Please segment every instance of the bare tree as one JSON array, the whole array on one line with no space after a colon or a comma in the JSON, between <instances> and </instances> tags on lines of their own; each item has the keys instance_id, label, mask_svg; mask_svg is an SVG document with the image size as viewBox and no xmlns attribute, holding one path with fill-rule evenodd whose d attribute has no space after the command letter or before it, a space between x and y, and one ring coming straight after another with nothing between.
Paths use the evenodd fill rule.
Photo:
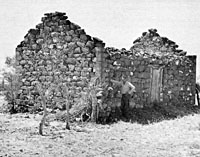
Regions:
<instances>
[{"instance_id":1,"label":"bare tree","mask_svg":"<svg viewBox=\"0 0 200 157\"><path fill-rule=\"evenodd\" d=\"M44 90L42 88L41 84L37 84L37 89L41 97L42 101L43 112L43 116L40 123L39 124L39 134L42 135L43 135L43 127L46 120L47 112L46 101L47 103L47 97L49 93L49 92L47 89L45 93Z\"/></svg>"},{"instance_id":2,"label":"bare tree","mask_svg":"<svg viewBox=\"0 0 200 157\"><path fill-rule=\"evenodd\" d=\"M66 118L66 129L70 130L70 125L69 120L70 116L69 118L69 112L70 98L70 94L68 88L68 86L66 85L64 85L63 94L65 98L66 112L67 113Z\"/></svg>"},{"instance_id":3,"label":"bare tree","mask_svg":"<svg viewBox=\"0 0 200 157\"><path fill-rule=\"evenodd\" d=\"M54 85L56 84L51 84L51 86L47 89L46 90L42 89L41 83L40 85L38 82L37 87L37 89L41 97L41 99L43 110L43 116L39 125L39 134L42 135L43 135L43 127L46 121L46 118L48 114L47 109L47 100L52 90L54 90L56 88L60 88L60 92L61 92L63 97L65 101L63 102L65 102L66 110L66 129L70 130L70 125L69 120L70 122L69 118L70 120L69 113L70 97L69 89L68 91L68 86L64 84Z\"/></svg>"},{"instance_id":4,"label":"bare tree","mask_svg":"<svg viewBox=\"0 0 200 157\"><path fill-rule=\"evenodd\" d=\"M100 105L98 102L97 95L102 92L102 85L99 77L95 77L91 79L91 82L89 86L90 95L92 102L92 106L91 121L93 122L97 122L97 120L99 116L99 111L101 103Z\"/></svg>"},{"instance_id":5,"label":"bare tree","mask_svg":"<svg viewBox=\"0 0 200 157\"><path fill-rule=\"evenodd\" d=\"M10 71L8 72L4 72L3 75L3 87L5 91L3 92L5 96L5 98L8 102L8 103L10 106L9 112L12 113L16 113L20 110L19 109L16 103L17 98L17 94L19 90L20 84L19 82L20 78L18 74L14 71ZM4 81L6 81L6 85L5 83Z\"/></svg>"}]
</instances>

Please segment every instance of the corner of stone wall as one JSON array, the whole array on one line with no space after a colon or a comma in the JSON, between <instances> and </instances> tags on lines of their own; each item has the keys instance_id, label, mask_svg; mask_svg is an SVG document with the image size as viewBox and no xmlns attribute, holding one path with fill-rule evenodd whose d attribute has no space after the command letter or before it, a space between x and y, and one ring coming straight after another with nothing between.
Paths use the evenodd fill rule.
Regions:
<instances>
[{"instance_id":1,"label":"corner of stone wall","mask_svg":"<svg viewBox=\"0 0 200 157\"><path fill-rule=\"evenodd\" d=\"M105 50L105 43L101 40L97 38L93 38L95 47L94 52L95 50L96 58L95 72L95 76L100 78L101 83L103 78L103 73L102 69L103 65L103 57Z\"/></svg>"}]
</instances>

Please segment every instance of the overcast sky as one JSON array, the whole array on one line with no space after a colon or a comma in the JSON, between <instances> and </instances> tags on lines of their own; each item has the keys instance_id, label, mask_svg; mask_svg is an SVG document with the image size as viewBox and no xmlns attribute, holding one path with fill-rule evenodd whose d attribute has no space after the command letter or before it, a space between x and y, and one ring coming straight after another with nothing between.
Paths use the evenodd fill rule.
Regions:
<instances>
[{"instance_id":1,"label":"overcast sky","mask_svg":"<svg viewBox=\"0 0 200 157\"><path fill-rule=\"evenodd\" d=\"M106 1L100 0L0 0L0 51L1 49L0 58L0 68L2 68L5 61L5 57L14 55L16 46L21 42L30 28L35 28L36 25L41 22L41 17L43 17L45 13L58 11L65 12L69 18L69 20L79 25L90 35L102 39L106 44L106 46L112 46L118 48L124 48L128 49L132 46L132 42L150 28L156 28L161 36L164 36L177 43L180 49L187 51L189 55L198 55L197 74L200 75L200 0L104 0Z\"/></svg>"}]
</instances>

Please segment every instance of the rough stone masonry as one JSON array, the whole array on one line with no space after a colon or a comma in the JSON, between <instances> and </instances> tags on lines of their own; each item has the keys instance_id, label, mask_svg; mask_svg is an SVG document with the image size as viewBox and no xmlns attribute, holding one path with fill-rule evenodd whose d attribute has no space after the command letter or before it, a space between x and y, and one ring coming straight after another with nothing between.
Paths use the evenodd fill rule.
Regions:
<instances>
[{"instance_id":1,"label":"rough stone masonry","mask_svg":"<svg viewBox=\"0 0 200 157\"><path fill-rule=\"evenodd\" d=\"M17 46L16 51L16 58L18 69L20 69L21 78L21 88L18 94L18 103L23 106L27 105L31 107L35 106L40 105L40 97L37 93L36 85L38 81L39 81L45 89L52 83L57 84L60 82L67 83L70 85L69 89L73 96L74 101L80 97L80 93L86 89L89 82L91 78L98 74L98 68L95 66L98 65L98 53L104 48L105 44L100 40L96 38L93 38L85 33L84 29L81 29L81 27L69 21L67 16L65 16L65 13L56 12L47 14L42 19L42 23L38 24L35 29L30 29L25 36L23 41ZM62 96L59 91L55 91L49 101L49 106L54 107L58 101L58 100L62 100Z\"/></svg>"},{"instance_id":2,"label":"rough stone masonry","mask_svg":"<svg viewBox=\"0 0 200 157\"><path fill-rule=\"evenodd\" d=\"M106 52L102 55L103 61L102 68L104 80L108 82L111 78L120 81L122 74L129 76L130 82L136 86L136 94L132 97L131 106L138 108L149 107L155 104L164 105L186 105L191 106L195 104L195 95L196 73L196 56L186 56L186 52L182 50L178 49L178 45L174 42L170 40L165 37L160 37L160 36L155 29L151 29L147 32L144 32L141 37L137 39L133 42L133 46L129 50L112 48L106 48ZM121 95L119 93L119 89L114 88L114 92L113 105L119 104Z\"/></svg>"},{"instance_id":3,"label":"rough stone masonry","mask_svg":"<svg viewBox=\"0 0 200 157\"><path fill-rule=\"evenodd\" d=\"M40 96L36 94L36 88L35 84L39 81L44 87L48 87L52 83L57 83L59 82L68 83L70 92L73 93L73 98L74 102L79 100L82 91L86 91L88 84L94 76L98 76L106 84L113 87L113 98L102 102L105 108L113 108L120 105L120 93L118 88L111 84L110 79L120 80L122 74L128 75L130 80L136 87L137 94L133 96L131 103L132 107L139 107L150 106L155 103L163 105L174 104L172 105L182 104L193 105L195 100L196 56L186 56L186 52L178 49L178 45L165 37L161 37L155 29L151 29L147 32L144 32L141 37L135 40L130 50L105 47L105 43L101 40L90 36L85 33L84 29L68 20L68 18L64 13L57 12L53 13L47 13L42 19L42 23L38 24L35 29L30 29L25 36L23 41L16 47L16 59L17 67L20 69L21 81L20 91L18 92L17 101L21 106L27 105L31 108L40 104ZM59 106L58 99L62 99L62 94L58 91L53 93L49 102L49 107Z\"/></svg>"}]
</instances>

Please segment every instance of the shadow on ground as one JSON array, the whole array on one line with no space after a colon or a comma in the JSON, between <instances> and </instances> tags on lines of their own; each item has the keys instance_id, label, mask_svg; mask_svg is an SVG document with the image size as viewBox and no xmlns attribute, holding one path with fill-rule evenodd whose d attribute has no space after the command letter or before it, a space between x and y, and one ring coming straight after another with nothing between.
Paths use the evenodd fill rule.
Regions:
<instances>
[{"instance_id":1,"label":"shadow on ground","mask_svg":"<svg viewBox=\"0 0 200 157\"><path fill-rule=\"evenodd\" d=\"M126 121L134 123L136 122L140 124L149 124L155 122L159 122L163 120L169 119L173 119L196 113L200 113L200 107L198 106L175 106L171 105L165 106L154 105L153 107L137 108L130 109L128 119L124 120ZM120 117L117 115L120 115L119 111L114 113L113 113L109 119L107 120L110 122L114 122L120 120Z\"/></svg>"}]
</instances>

